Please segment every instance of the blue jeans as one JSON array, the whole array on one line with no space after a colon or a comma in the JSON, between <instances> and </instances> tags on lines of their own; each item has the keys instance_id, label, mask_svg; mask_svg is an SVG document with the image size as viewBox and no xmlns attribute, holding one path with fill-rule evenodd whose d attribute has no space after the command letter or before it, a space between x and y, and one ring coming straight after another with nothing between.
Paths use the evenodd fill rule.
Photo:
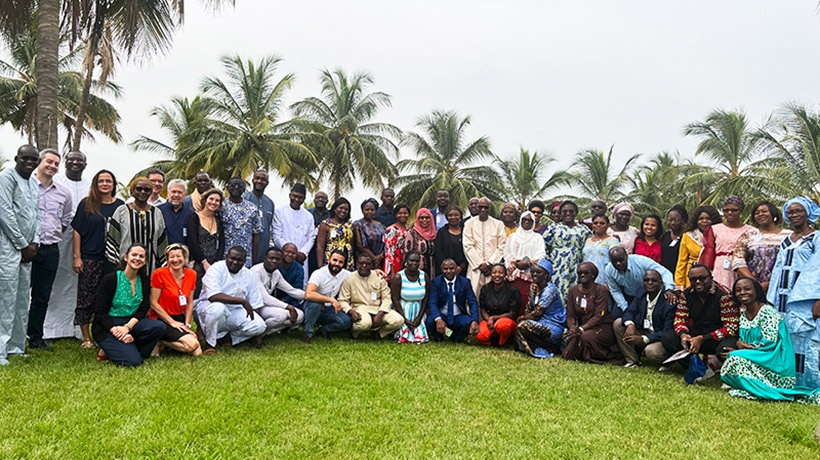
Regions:
<instances>
[{"instance_id":1,"label":"blue jeans","mask_svg":"<svg viewBox=\"0 0 820 460\"><path fill-rule=\"evenodd\" d=\"M446 325L453 331L449 339L456 343L462 341L469 335L469 331L472 320L471 316L464 314L454 316L454 320L452 324L446 324L446 318L442 316L441 319L444 320ZM436 341L443 341L445 337L437 332L436 327L436 321L429 315L425 321L428 333Z\"/></svg>"},{"instance_id":2,"label":"blue jeans","mask_svg":"<svg viewBox=\"0 0 820 460\"><path fill-rule=\"evenodd\" d=\"M52 289L59 263L59 248L57 244L40 246L35 257L32 261L31 284L31 301L29 311L29 320L27 330L30 343L42 342L44 323Z\"/></svg>"},{"instance_id":3,"label":"blue jeans","mask_svg":"<svg viewBox=\"0 0 820 460\"><path fill-rule=\"evenodd\" d=\"M144 359L148 358L159 340L165 335L166 327L165 322L150 318L144 318L135 325L130 334L134 338L133 342L127 344L119 340L110 333L98 343L113 364L122 366L133 367L143 364ZM129 322L130 317L112 317L113 322L117 327Z\"/></svg>"},{"instance_id":4,"label":"blue jeans","mask_svg":"<svg viewBox=\"0 0 820 460\"><path fill-rule=\"evenodd\" d=\"M326 306L316 302L306 301L300 307L304 313L304 336L312 337L316 323L318 323L326 333L338 332L348 330L352 327L352 321L349 315L341 311L337 314L333 306Z\"/></svg>"}]
</instances>

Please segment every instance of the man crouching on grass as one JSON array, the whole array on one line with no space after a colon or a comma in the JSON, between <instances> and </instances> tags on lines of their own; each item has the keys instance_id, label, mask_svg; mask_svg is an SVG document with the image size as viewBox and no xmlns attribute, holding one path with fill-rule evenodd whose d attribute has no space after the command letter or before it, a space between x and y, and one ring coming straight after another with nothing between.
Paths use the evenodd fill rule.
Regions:
<instances>
[{"instance_id":1,"label":"man crouching on grass","mask_svg":"<svg viewBox=\"0 0 820 460\"><path fill-rule=\"evenodd\" d=\"M364 331L371 331L374 338L379 337L383 338L396 332L404 322L403 317L397 312L392 309L392 302L390 289L382 277L373 271L373 257L365 253L359 255L357 261L357 272L346 277L341 286L338 297L339 302L343 311L349 314L353 322L352 332L355 339Z\"/></svg>"}]
</instances>

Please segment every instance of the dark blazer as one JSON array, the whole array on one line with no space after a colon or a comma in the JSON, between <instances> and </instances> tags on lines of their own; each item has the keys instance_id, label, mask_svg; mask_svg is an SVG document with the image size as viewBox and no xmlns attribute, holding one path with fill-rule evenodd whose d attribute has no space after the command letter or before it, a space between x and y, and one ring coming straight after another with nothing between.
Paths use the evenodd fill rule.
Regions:
<instances>
[{"instance_id":1,"label":"dark blazer","mask_svg":"<svg viewBox=\"0 0 820 460\"><path fill-rule=\"evenodd\" d=\"M457 305L471 317L472 321L479 322L479 310L476 298L470 282L466 277L458 275L455 277L454 292ZM430 288L429 299L430 316L433 322L440 317L446 318L448 299L447 281L445 280L444 275L439 275L432 280Z\"/></svg>"},{"instance_id":2,"label":"dark blazer","mask_svg":"<svg viewBox=\"0 0 820 460\"><path fill-rule=\"evenodd\" d=\"M92 334L94 339L98 343L107 337L111 328L114 324L109 314L112 306L113 299L117 289L118 275L118 270L102 277L98 289L95 301L95 307L92 328ZM143 299L138 307L131 317L140 320L146 317L150 304L151 287L149 277L140 274L140 280L142 287Z\"/></svg>"},{"instance_id":3,"label":"dark blazer","mask_svg":"<svg viewBox=\"0 0 820 460\"><path fill-rule=\"evenodd\" d=\"M666 331L674 330L674 321L676 308L668 304L661 290L651 320L652 325L655 332L647 335L651 343L659 341ZM622 316L623 322L632 321L638 329L642 329L644 320L647 313L647 304L646 291L641 288Z\"/></svg>"}]
</instances>

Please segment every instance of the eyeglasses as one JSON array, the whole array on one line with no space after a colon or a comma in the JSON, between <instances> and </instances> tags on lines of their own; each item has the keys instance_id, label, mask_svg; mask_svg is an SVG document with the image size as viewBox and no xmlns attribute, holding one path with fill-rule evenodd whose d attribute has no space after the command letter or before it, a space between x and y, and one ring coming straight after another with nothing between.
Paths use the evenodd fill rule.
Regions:
<instances>
[{"instance_id":1,"label":"eyeglasses","mask_svg":"<svg viewBox=\"0 0 820 460\"><path fill-rule=\"evenodd\" d=\"M710 277L711 276L707 276L691 277L690 275L689 279L691 283L703 283L707 281Z\"/></svg>"},{"instance_id":2,"label":"eyeglasses","mask_svg":"<svg viewBox=\"0 0 820 460\"><path fill-rule=\"evenodd\" d=\"M135 189L134 190L138 192L151 192L152 190L152 188L148 187L135 187Z\"/></svg>"},{"instance_id":3,"label":"eyeglasses","mask_svg":"<svg viewBox=\"0 0 820 460\"><path fill-rule=\"evenodd\" d=\"M650 278L644 278L643 281L645 283L651 283L655 282L656 283L661 281L660 279Z\"/></svg>"},{"instance_id":4,"label":"eyeglasses","mask_svg":"<svg viewBox=\"0 0 820 460\"><path fill-rule=\"evenodd\" d=\"M739 213L740 211L740 209L736 208L724 208L723 211L725 213Z\"/></svg>"},{"instance_id":5,"label":"eyeglasses","mask_svg":"<svg viewBox=\"0 0 820 460\"><path fill-rule=\"evenodd\" d=\"M573 209L566 209L560 211L560 214L565 215L573 215L577 214L577 211Z\"/></svg>"}]
</instances>

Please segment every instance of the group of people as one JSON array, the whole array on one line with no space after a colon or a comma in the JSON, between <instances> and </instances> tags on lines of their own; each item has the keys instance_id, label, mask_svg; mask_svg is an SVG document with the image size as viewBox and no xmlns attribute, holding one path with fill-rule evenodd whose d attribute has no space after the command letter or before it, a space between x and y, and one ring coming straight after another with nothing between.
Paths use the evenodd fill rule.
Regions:
<instances>
[{"instance_id":1,"label":"group of people","mask_svg":"<svg viewBox=\"0 0 820 460\"><path fill-rule=\"evenodd\" d=\"M473 339L487 346L512 346L535 358L553 357L636 368L645 360L663 363L672 357L699 381L718 373L732 395L755 399L820 401L820 260L814 238L820 207L802 196L788 201L782 211L768 200L753 205L750 226L741 220L745 202L734 195L725 199L721 212L705 204L690 213L676 205L665 216L645 215L637 229L631 225L636 213L628 202L609 207L601 200L591 201L589 218L578 220L579 208L573 201L531 202L524 212L508 203L493 217L493 203L488 198L470 198L467 213L450 204L449 190L438 190L435 208L418 210L411 223L411 207L396 203L392 188L360 204L362 218L351 223L351 203L343 197L330 204L326 192L315 193L311 210L303 207L308 190L301 183L291 187L286 206L276 206L266 194L268 172L255 171L248 192L244 178L231 179L224 194L203 171L194 176L190 196L188 182L151 170L130 182L128 201L117 199L117 181L112 172L102 169L89 181L83 177L87 159L81 152L59 153L22 145L11 168L0 173L0 365L29 348L51 350L50 339L78 335L83 348L98 348L96 359L134 367L167 348L197 356L248 341L260 348L266 335L299 331L303 342L341 332L404 343Z\"/></svg>"}]
</instances>

